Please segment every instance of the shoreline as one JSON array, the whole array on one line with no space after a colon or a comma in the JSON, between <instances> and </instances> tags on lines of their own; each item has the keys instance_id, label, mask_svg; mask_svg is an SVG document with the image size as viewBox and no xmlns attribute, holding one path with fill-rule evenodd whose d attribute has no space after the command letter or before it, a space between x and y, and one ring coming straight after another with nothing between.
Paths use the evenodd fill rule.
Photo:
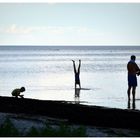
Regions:
<instances>
[{"instance_id":1,"label":"shoreline","mask_svg":"<svg viewBox=\"0 0 140 140\"><path fill-rule=\"evenodd\" d=\"M20 98L8 97L0 96L0 112L7 113L14 113L19 114L23 113L29 115L38 115L50 117L58 119L62 119L66 120L70 123L72 123L80 125L86 125L104 127L124 128L135 129L140 129L139 123L137 122L140 122L140 111L138 110L134 110L122 109L112 108L97 106L93 106L78 104L74 104L70 102L62 101L39 100L35 99Z\"/></svg>"}]
</instances>

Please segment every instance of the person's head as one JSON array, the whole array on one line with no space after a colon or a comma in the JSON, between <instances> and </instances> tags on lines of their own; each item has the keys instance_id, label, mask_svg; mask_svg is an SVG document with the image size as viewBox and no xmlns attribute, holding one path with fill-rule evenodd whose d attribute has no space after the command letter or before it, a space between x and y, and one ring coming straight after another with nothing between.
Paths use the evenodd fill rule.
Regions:
<instances>
[{"instance_id":1,"label":"person's head","mask_svg":"<svg viewBox=\"0 0 140 140\"><path fill-rule=\"evenodd\" d=\"M20 90L20 92L24 92L25 91L25 87L21 87Z\"/></svg>"},{"instance_id":2,"label":"person's head","mask_svg":"<svg viewBox=\"0 0 140 140\"><path fill-rule=\"evenodd\" d=\"M131 60L135 61L136 57L137 56L133 55L131 56Z\"/></svg>"}]
</instances>

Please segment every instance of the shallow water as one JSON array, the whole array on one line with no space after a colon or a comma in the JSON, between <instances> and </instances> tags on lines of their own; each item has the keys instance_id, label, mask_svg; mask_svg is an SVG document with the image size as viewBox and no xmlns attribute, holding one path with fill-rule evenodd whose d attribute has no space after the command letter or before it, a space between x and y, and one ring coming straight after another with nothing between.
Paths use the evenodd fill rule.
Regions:
<instances>
[{"instance_id":1,"label":"shallow water","mask_svg":"<svg viewBox=\"0 0 140 140\"><path fill-rule=\"evenodd\" d=\"M76 103L104 106L110 107L121 108L127 108L128 105L127 100L127 92L126 94L127 86L127 71L126 66L132 54L137 56L136 64L140 65L140 49L128 48L127 49L115 48L95 49L84 49L86 48L80 50L76 49L65 49L65 47L60 49L53 49L42 47L35 48L34 46L27 48L28 46L19 46L8 49L10 47L4 48L0 48L0 96L11 96L11 92L14 88L18 88L25 85L26 91L24 94L26 98L33 98L47 100L58 100L73 101ZM77 66L80 58L82 61L80 79L81 77L81 84L84 89L78 92L75 98L74 81L74 75L73 70L72 59L76 61ZM136 105L136 109L140 109L140 88L138 85L137 91L136 97L137 99L135 105ZM138 84L140 81L140 77L138 77ZM129 105L132 106L132 103Z\"/></svg>"}]
</instances>

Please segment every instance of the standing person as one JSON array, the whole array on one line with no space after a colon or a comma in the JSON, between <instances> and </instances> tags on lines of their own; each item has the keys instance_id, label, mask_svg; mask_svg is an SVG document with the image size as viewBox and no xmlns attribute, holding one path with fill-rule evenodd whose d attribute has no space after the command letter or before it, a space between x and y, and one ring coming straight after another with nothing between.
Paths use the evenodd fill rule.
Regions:
<instances>
[{"instance_id":1,"label":"standing person","mask_svg":"<svg viewBox=\"0 0 140 140\"><path fill-rule=\"evenodd\" d=\"M137 79L136 74L139 75L140 71L140 70L137 64L135 63L136 57L135 55L132 55L130 60L127 65L128 75L128 88L127 92L128 96L128 101L130 101L130 97L131 87L132 89L133 102L135 102L135 95L137 84Z\"/></svg>"},{"instance_id":2,"label":"standing person","mask_svg":"<svg viewBox=\"0 0 140 140\"><path fill-rule=\"evenodd\" d=\"M78 84L80 89L81 89L80 78L80 70L81 64L81 60L79 60L79 62L78 71L76 71L75 61L73 60L72 59L73 63L74 70L75 78L75 90L76 88L77 83Z\"/></svg>"},{"instance_id":3,"label":"standing person","mask_svg":"<svg viewBox=\"0 0 140 140\"><path fill-rule=\"evenodd\" d=\"M14 89L11 94L13 95L11 96L16 96L14 97L18 98L18 96L22 98L23 98L24 95L21 95L20 93L25 91L25 87L21 87L21 88Z\"/></svg>"}]
</instances>

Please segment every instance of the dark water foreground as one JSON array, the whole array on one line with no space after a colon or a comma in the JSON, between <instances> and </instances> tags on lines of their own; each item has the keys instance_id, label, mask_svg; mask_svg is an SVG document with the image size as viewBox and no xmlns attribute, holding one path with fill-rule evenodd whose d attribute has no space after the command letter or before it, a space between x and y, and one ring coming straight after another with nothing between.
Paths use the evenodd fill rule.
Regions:
<instances>
[{"instance_id":1,"label":"dark water foreground","mask_svg":"<svg viewBox=\"0 0 140 140\"><path fill-rule=\"evenodd\" d=\"M65 119L67 119L69 123L98 126L104 127L125 128L136 129L140 129L140 123L139 125L140 119L140 111L136 110L120 109L103 107L95 106L90 106L78 104L73 104L72 102L58 101L39 100L35 99L25 99L9 97L0 97L0 112L17 113L22 113L34 115L42 115L50 117Z\"/></svg>"}]
</instances>

